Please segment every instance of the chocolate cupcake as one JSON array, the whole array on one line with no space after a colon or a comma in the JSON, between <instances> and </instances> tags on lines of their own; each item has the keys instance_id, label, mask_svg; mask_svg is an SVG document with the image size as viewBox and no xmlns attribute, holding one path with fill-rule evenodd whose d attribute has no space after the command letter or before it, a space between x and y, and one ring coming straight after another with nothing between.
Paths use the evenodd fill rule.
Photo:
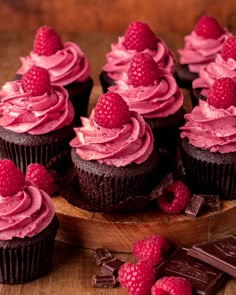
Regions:
<instances>
[{"instance_id":1,"label":"chocolate cupcake","mask_svg":"<svg viewBox=\"0 0 236 295\"><path fill-rule=\"evenodd\" d=\"M178 87L172 74L158 66L152 57L147 53L138 53L131 60L126 79L121 79L116 81L116 85L109 88L109 90L120 94L126 102L130 110L136 111L142 116L152 129L155 141L155 147L163 149L175 155L178 144L179 136L179 127L183 125L184 123L183 94Z\"/></svg>"},{"instance_id":2,"label":"chocolate cupcake","mask_svg":"<svg viewBox=\"0 0 236 295\"><path fill-rule=\"evenodd\" d=\"M199 105L194 108L191 113L184 116L188 122L182 127L180 146L183 164L189 185L194 193L213 194L219 194L222 199L236 199L236 138L235 136L236 132L235 128L236 124L236 84L231 78L223 78L218 80L214 83L206 101L200 100Z\"/></svg>"},{"instance_id":3,"label":"chocolate cupcake","mask_svg":"<svg viewBox=\"0 0 236 295\"><path fill-rule=\"evenodd\" d=\"M58 34L50 27L46 26L41 26L36 33L33 49L28 56L20 58L22 65L17 71L17 77L18 79L34 65L47 69L50 75L51 82L53 84L65 87L69 94L69 98L73 104L75 111L75 121L76 125L81 125L80 116L86 116L89 98L93 85L93 81L90 76L90 66L88 61L80 47L73 42L66 42L63 44Z\"/></svg>"},{"instance_id":4,"label":"chocolate cupcake","mask_svg":"<svg viewBox=\"0 0 236 295\"><path fill-rule=\"evenodd\" d=\"M174 56L170 49L167 46L164 41L157 37L147 24L143 22L137 21L133 21L128 27L124 35L119 37L118 42L111 45L111 51L106 54L106 63L103 67L102 71L100 75L100 79L104 94L108 90L109 86L114 85L115 81L118 80L123 79L128 70L131 59L139 52L145 52L150 54L158 65L163 68L170 72L174 72L174 62L175 64Z\"/></svg>"},{"instance_id":5,"label":"chocolate cupcake","mask_svg":"<svg viewBox=\"0 0 236 295\"><path fill-rule=\"evenodd\" d=\"M29 282L45 275L52 269L53 258L54 242L58 226L58 221L55 215L53 204L50 197L43 191L40 190L29 181L25 181L23 173L18 169L14 165L10 160L0 160L0 171L1 179L8 179L1 184L0 193L1 196L0 201L1 208L0 217L0 253L1 257L0 264L0 283L15 284Z\"/></svg>"},{"instance_id":6,"label":"chocolate cupcake","mask_svg":"<svg viewBox=\"0 0 236 295\"><path fill-rule=\"evenodd\" d=\"M82 118L82 127L75 128L76 137L71 142L72 150L71 154L79 189L78 197L88 204L91 211L96 211L111 212L122 207L122 212L126 211L126 201L129 205L131 200L139 202L134 206L135 210L141 209L147 205L150 201L149 194L160 179L159 157L153 147L153 136L150 128L138 113L129 110L124 100L116 93L108 92L100 97L96 106L89 118Z\"/></svg>"},{"instance_id":7,"label":"chocolate cupcake","mask_svg":"<svg viewBox=\"0 0 236 295\"><path fill-rule=\"evenodd\" d=\"M64 149L69 148L69 142L74 135L73 128L74 108L69 100L67 91L62 86L51 86L49 76L47 70L39 67L33 66L27 73L23 75L22 80L7 82L2 88L0 92L1 99L0 108L0 112L1 116L0 121L0 157L10 159L21 169L25 171L28 164L35 162L46 165L49 160Z\"/></svg>"},{"instance_id":8,"label":"chocolate cupcake","mask_svg":"<svg viewBox=\"0 0 236 295\"><path fill-rule=\"evenodd\" d=\"M175 66L175 71L174 75L176 79L177 83L179 87L188 89L192 88L192 81L199 77L199 73L202 68L206 66L215 59L216 55L220 52L225 42L231 35L226 28L223 29L215 18L206 15L199 18L192 32L184 38L184 48L178 50L180 57L179 62Z\"/></svg>"},{"instance_id":9,"label":"chocolate cupcake","mask_svg":"<svg viewBox=\"0 0 236 295\"><path fill-rule=\"evenodd\" d=\"M220 53L216 55L215 60L210 63L206 66L201 69L199 73L199 78L195 79L192 84L191 95L193 106L197 105L200 98L201 99L206 100L206 99L211 88L215 81L221 78L228 77L236 80L236 36L227 39Z\"/></svg>"}]
</instances>

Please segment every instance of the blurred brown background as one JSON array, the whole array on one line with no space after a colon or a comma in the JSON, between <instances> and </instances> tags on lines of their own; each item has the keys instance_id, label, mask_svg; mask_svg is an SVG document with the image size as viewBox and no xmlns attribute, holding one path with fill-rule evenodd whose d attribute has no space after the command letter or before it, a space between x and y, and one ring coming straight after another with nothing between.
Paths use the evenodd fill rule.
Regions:
<instances>
[{"instance_id":1,"label":"blurred brown background","mask_svg":"<svg viewBox=\"0 0 236 295\"><path fill-rule=\"evenodd\" d=\"M4 0L0 0L0 29L27 29L34 30L41 25L46 24L56 27L61 32L85 32L97 31L116 32L120 33L124 31L129 23L133 20L137 19L147 21L154 31L161 33L170 32L187 32L191 30L199 16L205 13L216 17L222 25L226 26L231 30L236 31L236 0Z\"/></svg>"}]
</instances>

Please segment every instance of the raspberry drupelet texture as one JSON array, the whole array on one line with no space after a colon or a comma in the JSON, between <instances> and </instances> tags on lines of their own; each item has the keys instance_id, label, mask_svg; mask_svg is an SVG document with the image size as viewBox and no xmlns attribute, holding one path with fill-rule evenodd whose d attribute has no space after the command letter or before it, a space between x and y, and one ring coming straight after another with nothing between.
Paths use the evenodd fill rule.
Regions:
<instances>
[{"instance_id":1,"label":"raspberry drupelet texture","mask_svg":"<svg viewBox=\"0 0 236 295\"><path fill-rule=\"evenodd\" d=\"M170 276L172 277L164 277L156 281L156 282L151 289L151 295L192 295L192 287L191 283L187 280L183 278L179 277L174 277Z\"/></svg>"},{"instance_id":2,"label":"raspberry drupelet texture","mask_svg":"<svg viewBox=\"0 0 236 295\"><path fill-rule=\"evenodd\" d=\"M215 18L205 15L198 19L198 21L195 26L195 31L197 35L207 39L218 39L224 32L224 30L223 29Z\"/></svg>"},{"instance_id":3,"label":"raspberry drupelet texture","mask_svg":"<svg viewBox=\"0 0 236 295\"><path fill-rule=\"evenodd\" d=\"M236 36L232 37L230 37L225 43L220 53L223 59L227 61L230 57L231 58L235 60L236 60Z\"/></svg>"}]
</instances>

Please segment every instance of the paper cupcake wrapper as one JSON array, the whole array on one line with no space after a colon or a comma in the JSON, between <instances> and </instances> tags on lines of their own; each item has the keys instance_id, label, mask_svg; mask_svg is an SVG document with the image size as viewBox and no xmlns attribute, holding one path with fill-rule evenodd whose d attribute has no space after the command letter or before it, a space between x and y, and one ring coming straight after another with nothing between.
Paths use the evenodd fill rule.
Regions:
<instances>
[{"instance_id":1,"label":"paper cupcake wrapper","mask_svg":"<svg viewBox=\"0 0 236 295\"><path fill-rule=\"evenodd\" d=\"M52 266L53 258L54 242L56 234L58 227L58 222L56 218L54 218L50 225L41 233L35 237L31 238L21 239L14 239L5 243L1 240L0 247L0 283L12 284L25 283L36 279L46 274L51 270Z\"/></svg>"},{"instance_id":2,"label":"paper cupcake wrapper","mask_svg":"<svg viewBox=\"0 0 236 295\"><path fill-rule=\"evenodd\" d=\"M56 142L48 145L28 146L19 145L2 140L0 142L0 154L2 159L6 158L12 160L18 168L25 172L27 167L31 163L38 163L46 166L47 163L56 155L63 150L68 146L68 142Z\"/></svg>"},{"instance_id":3,"label":"paper cupcake wrapper","mask_svg":"<svg viewBox=\"0 0 236 295\"><path fill-rule=\"evenodd\" d=\"M191 188L192 192L208 194L219 194L222 199L236 199L236 165L232 163L219 164L200 160L188 154L182 150L182 159L186 174L187 180Z\"/></svg>"}]
</instances>

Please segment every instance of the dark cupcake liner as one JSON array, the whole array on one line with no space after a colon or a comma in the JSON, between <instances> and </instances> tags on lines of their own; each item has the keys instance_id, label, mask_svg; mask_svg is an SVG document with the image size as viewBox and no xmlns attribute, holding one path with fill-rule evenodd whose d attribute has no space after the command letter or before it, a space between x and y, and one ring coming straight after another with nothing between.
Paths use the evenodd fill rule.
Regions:
<instances>
[{"instance_id":1,"label":"dark cupcake liner","mask_svg":"<svg viewBox=\"0 0 236 295\"><path fill-rule=\"evenodd\" d=\"M109 87L115 85L115 81L108 76L107 73L108 72L102 71L101 72L99 76L99 79L102 87L103 93L106 93L107 92Z\"/></svg>"},{"instance_id":2,"label":"dark cupcake liner","mask_svg":"<svg viewBox=\"0 0 236 295\"><path fill-rule=\"evenodd\" d=\"M185 170L187 182L190 188L193 193L212 194L218 194L221 199L236 199L236 153L225 154L215 153L211 153L208 151L196 148L190 145L186 139L181 141L181 152L183 164Z\"/></svg>"},{"instance_id":3,"label":"dark cupcake liner","mask_svg":"<svg viewBox=\"0 0 236 295\"><path fill-rule=\"evenodd\" d=\"M68 92L70 101L71 101L74 107L75 111L75 116L74 120L75 122L75 126L80 126L81 124L80 116L87 117L88 105L90 96L93 86L93 81L90 77L89 79L82 83L75 82L70 84L66 86L65 87Z\"/></svg>"},{"instance_id":4,"label":"dark cupcake liner","mask_svg":"<svg viewBox=\"0 0 236 295\"><path fill-rule=\"evenodd\" d=\"M190 99L191 97L192 106L193 108L198 105L199 105L199 100L203 100L205 101L208 99L203 95L201 93L201 89L197 88L198 89L191 89L190 92Z\"/></svg>"},{"instance_id":5,"label":"dark cupcake liner","mask_svg":"<svg viewBox=\"0 0 236 295\"><path fill-rule=\"evenodd\" d=\"M58 222L56 216L54 218L49 226L35 237L22 239L16 238L12 240L4 241L0 241L0 283L13 284L25 283L36 279L46 274L51 270L53 261L53 257L54 243L55 238L58 227Z\"/></svg>"},{"instance_id":6,"label":"dark cupcake liner","mask_svg":"<svg viewBox=\"0 0 236 295\"><path fill-rule=\"evenodd\" d=\"M199 77L198 73L190 72L187 65L186 64L182 64L176 63L174 71L174 76L176 80L178 87L183 88L189 89L192 88L192 81L197 78Z\"/></svg>"}]
</instances>

